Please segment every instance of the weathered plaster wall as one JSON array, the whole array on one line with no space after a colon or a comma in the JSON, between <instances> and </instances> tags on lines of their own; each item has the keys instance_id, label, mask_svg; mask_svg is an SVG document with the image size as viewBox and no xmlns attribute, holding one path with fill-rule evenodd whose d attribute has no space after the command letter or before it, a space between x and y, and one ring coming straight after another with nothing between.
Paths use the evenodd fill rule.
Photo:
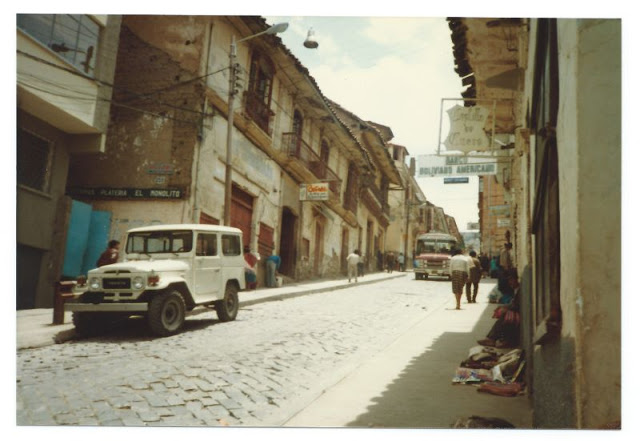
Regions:
<instances>
[{"instance_id":1,"label":"weathered plaster wall","mask_svg":"<svg viewBox=\"0 0 640 441\"><path fill-rule=\"evenodd\" d=\"M48 189L44 192L34 191L21 186L17 186L16 213L16 241L18 245L23 245L40 250L42 258L40 268L31 268L38 280L35 296L35 307L51 307L53 303L53 285L59 275L64 257L64 238L66 234L64 222L57 222L66 215L64 208L60 201L64 194L68 168L69 154L64 147L71 136L58 130L46 123L28 114L18 110L18 126L26 130L52 142L52 152L51 172Z\"/></svg>"},{"instance_id":2,"label":"weathered plaster wall","mask_svg":"<svg viewBox=\"0 0 640 441\"><path fill-rule=\"evenodd\" d=\"M112 213L112 219L109 239L121 240L123 248L126 233L129 229L152 225L165 224L172 224L189 223L183 219L186 208L186 201L96 201L91 204L94 210L103 211L108 211Z\"/></svg>"},{"instance_id":3,"label":"weathered plaster wall","mask_svg":"<svg viewBox=\"0 0 640 441\"><path fill-rule=\"evenodd\" d=\"M620 373L621 314L620 261L621 184L620 177L621 146L620 125L621 117L620 24L618 20L567 20L558 20L560 87L560 104L557 130L560 190L560 237L562 333L558 341L535 347L533 358L533 385L534 425L543 428L595 428L620 419L621 380ZM532 31L535 36L535 22Z\"/></svg>"},{"instance_id":4,"label":"weathered plaster wall","mask_svg":"<svg viewBox=\"0 0 640 441\"><path fill-rule=\"evenodd\" d=\"M620 372L621 340L620 322L621 318L621 136L621 20L577 20L578 46L574 48L577 81L576 112L579 116L577 129L578 167L578 207L579 261L577 288L575 295L576 313L582 320L576 320L581 343L581 358L584 375L580 377L580 407L581 427L594 428L620 418L621 380ZM571 25L568 31L574 33Z\"/></svg>"},{"instance_id":5,"label":"weathered plaster wall","mask_svg":"<svg viewBox=\"0 0 640 441\"><path fill-rule=\"evenodd\" d=\"M182 188L188 197L190 189L194 149L197 139L200 117L198 113L202 108L202 90L197 82L182 84L185 79L192 78L193 73L183 70L174 57L172 39L163 46L163 40L151 39L161 47L154 47L138 36L137 32L144 36L152 24L138 17L130 21L128 17L123 21L115 82L120 85L114 92L114 100L123 106L113 106L105 154L73 157L70 166L70 185L81 187L85 186L98 187L103 186L145 188ZM168 164L173 169L173 173L162 177L149 173L149 169L162 164ZM156 91L167 88L162 94ZM142 99L141 94L151 94ZM164 35L160 32L152 35Z\"/></svg>"}]
</instances>

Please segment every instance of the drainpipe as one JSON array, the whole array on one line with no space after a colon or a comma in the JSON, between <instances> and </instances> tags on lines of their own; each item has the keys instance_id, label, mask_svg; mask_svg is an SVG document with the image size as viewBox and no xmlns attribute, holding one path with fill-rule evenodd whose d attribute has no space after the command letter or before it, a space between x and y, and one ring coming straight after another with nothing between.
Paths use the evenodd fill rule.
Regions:
<instances>
[{"instance_id":1,"label":"drainpipe","mask_svg":"<svg viewBox=\"0 0 640 441\"><path fill-rule=\"evenodd\" d=\"M201 210L198 201L198 196L200 168L200 159L204 136L204 117L207 113L208 105L208 99L205 93L205 96L200 123L196 153L194 160L196 161L193 179L194 182L192 194L192 219L193 223L199 223L199 219ZM210 22L207 31L207 35L206 39L207 43L206 48L206 56L204 70L203 74L205 78L204 83L205 90L207 87L207 80L209 72L209 67L211 43L213 31L213 22Z\"/></svg>"}]
</instances>

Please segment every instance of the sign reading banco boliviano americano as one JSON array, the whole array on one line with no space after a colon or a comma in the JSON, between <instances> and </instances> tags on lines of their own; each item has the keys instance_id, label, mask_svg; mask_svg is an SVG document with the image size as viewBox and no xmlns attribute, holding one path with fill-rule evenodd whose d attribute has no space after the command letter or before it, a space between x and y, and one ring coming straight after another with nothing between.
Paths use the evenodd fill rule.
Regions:
<instances>
[{"instance_id":1,"label":"sign reading banco boliviano americano","mask_svg":"<svg viewBox=\"0 0 640 441\"><path fill-rule=\"evenodd\" d=\"M417 177L435 177L468 176L493 175L497 174L497 163L496 159L490 158L470 158L461 156L418 155L416 159L417 167Z\"/></svg>"}]
</instances>

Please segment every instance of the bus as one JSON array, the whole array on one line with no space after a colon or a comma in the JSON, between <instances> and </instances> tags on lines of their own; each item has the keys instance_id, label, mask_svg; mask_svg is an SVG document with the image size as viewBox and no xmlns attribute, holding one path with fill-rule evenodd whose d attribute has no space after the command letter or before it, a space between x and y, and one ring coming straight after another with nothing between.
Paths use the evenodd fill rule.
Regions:
<instances>
[{"instance_id":1,"label":"bus","mask_svg":"<svg viewBox=\"0 0 640 441\"><path fill-rule=\"evenodd\" d=\"M416 237L414 260L415 260L415 266L414 271L416 280L426 280L430 276L437 276L451 278L449 267L449 263L452 250L459 246L458 241L454 236L443 233L423 233Z\"/></svg>"}]
</instances>

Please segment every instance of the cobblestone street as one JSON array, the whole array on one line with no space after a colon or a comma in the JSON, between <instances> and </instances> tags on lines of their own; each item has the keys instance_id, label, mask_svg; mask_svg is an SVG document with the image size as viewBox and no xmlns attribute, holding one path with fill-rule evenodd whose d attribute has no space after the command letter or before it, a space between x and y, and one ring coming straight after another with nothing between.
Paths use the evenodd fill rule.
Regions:
<instances>
[{"instance_id":1,"label":"cobblestone street","mask_svg":"<svg viewBox=\"0 0 640 441\"><path fill-rule=\"evenodd\" d=\"M152 338L143 320L131 320L99 337L17 352L17 425L155 426L278 426L366 360L379 352L426 317L431 309L451 300L450 283L443 281L415 281L412 273L403 278L286 300L257 304L241 309L236 322L220 323L214 311L206 311L189 317L181 334L166 338Z\"/></svg>"}]
</instances>

